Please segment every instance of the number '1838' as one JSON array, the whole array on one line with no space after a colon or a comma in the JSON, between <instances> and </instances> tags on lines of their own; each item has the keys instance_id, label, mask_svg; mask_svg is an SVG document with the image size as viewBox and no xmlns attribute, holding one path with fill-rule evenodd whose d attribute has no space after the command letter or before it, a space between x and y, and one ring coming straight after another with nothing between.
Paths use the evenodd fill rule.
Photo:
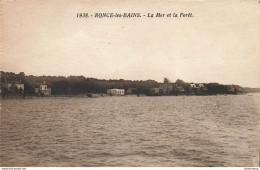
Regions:
<instances>
[{"instance_id":1,"label":"number '1838'","mask_svg":"<svg viewBox=\"0 0 260 170\"><path fill-rule=\"evenodd\" d=\"M88 13L77 13L77 18L85 18L89 17Z\"/></svg>"}]
</instances>

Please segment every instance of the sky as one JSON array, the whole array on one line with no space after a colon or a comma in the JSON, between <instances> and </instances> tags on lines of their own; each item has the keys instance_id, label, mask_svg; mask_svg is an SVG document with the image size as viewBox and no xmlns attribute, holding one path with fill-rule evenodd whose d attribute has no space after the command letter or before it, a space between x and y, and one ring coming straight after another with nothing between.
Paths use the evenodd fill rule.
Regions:
<instances>
[{"instance_id":1,"label":"sky","mask_svg":"<svg viewBox=\"0 0 260 170\"><path fill-rule=\"evenodd\" d=\"M102 79L155 80L162 83L164 76L173 81L181 79L187 82L200 82L204 83L217 82L224 84L236 84L246 87L260 87L260 69L259 65L260 61L260 4L254 0L194 0L178 1L164 0L160 1L156 0L147 1L143 0L135 0L129 1L123 0L99 1L67 0L54 1L28 0L10 0L1 3L1 37L2 45L0 70L15 73L23 72L27 75L44 75L59 76L80 75ZM186 18L180 17L150 18L146 17L136 18L77 18L76 14L81 12L92 14L109 12L118 13L140 13L147 16L148 13L192 13L193 17Z\"/></svg>"}]
</instances>

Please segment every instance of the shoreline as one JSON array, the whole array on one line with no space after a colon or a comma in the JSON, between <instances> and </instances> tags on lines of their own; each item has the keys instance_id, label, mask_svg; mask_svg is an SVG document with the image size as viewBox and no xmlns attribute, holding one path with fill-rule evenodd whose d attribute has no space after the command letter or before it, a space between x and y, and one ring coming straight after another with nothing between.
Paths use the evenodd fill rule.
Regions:
<instances>
[{"instance_id":1,"label":"shoreline","mask_svg":"<svg viewBox=\"0 0 260 170\"><path fill-rule=\"evenodd\" d=\"M1 100L10 99L46 99L44 98L51 99L69 98L95 98L112 97L168 97L191 96L226 96L243 95L253 96L253 94L260 94L258 93L243 93L239 94L222 94L204 95L163 95L159 96L143 95L145 94L139 95L140 96L134 94L132 95L113 96L112 96L105 94L106 95L99 94L95 97L88 97L88 96L84 94L76 95L53 95L41 97L42 96L31 95L27 95L24 97L20 95L6 95L5 97L1 96L0 98Z\"/></svg>"}]
</instances>

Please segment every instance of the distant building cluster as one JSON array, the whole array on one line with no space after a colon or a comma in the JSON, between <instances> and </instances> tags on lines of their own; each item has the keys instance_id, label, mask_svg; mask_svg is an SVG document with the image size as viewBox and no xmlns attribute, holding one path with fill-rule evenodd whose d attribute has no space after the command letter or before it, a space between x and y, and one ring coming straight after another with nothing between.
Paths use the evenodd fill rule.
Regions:
<instances>
[{"instance_id":1,"label":"distant building cluster","mask_svg":"<svg viewBox=\"0 0 260 170\"><path fill-rule=\"evenodd\" d=\"M156 96L168 95L177 94L185 94L189 89L189 94L192 94L200 92L207 92L207 87L205 87L205 84L199 83L186 83L184 89L184 86L173 83L163 83L159 84L159 87L153 87L149 89L149 93L145 95ZM107 94L111 96L121 96L135 94L139 95L138 90L135 88L121 89L114 88L112 89L107 89ZM25 89L25 87L23 83L22 83L20 79L19 81L14 81L11 83L5 83L4 86L5 87L11 92L19 93L23 94ZM43 82L42 84L35 88L35 93L39 96L49 96L53 93L52 92L51 88L45 83L47 82ZM232 93L235 92L235 88L231 85L225 85L226 89L228 93ZM87 93L89 94L87 95L92 97L96 95L93 93Z\"/></svg>"},{"instance_id":2,"label":"distant building cluster","mask_svg":"<svg viewBox=\"0 0 260 170\"><path fill-rule=\"evenodd\" d=\"M6 89L8 93L13 94L20 94L25 95L25 87L24 83L23 83L20 78L20 80L8 80L10 81L5 80L5 81L2 86L2 87ZM45 85L45 81L43 84L38 87L35 88L35 93L38 94L38 95L43 97L44 96L50 96L51 94L51 88L48 88L46 84ZM1 88L1 92L2 94L2 90Z\"/></svg>"},{"instance_id":3,"label":"distant building cluster","mask_svg":"<svg viewBox=\"0 0 260 170\"><path fill-rule=\"evenodd\" d=\"M67 77L59 76L35 76L31 75L27 76L22 72L18 74L10 72L1 72L1 91L2 96L9 95L9 94L14 96L18 94L25 96L25 95L37 96L66 95L85 95L89 97L96 97L109 95L110 96L119 96L130 95L145 96L143 95L152 96L175 95L205 95L228 94L239 94L247 92L243 87L236 85L225 85L217 83L187 83L182 80L177 80L173 83L165 77L163 83L158 82L154 80L149 80L143 81L133 80L135 81L122 79L116 80L103 80L92 78L86 78L83 76L71 76Z\"/></svg>"},{"instance_id":4,"label":"distant building cluster","mask_svg":"<svg viewBox=\"0 0 260 170\"><path fill-rule=\"evenodd\" d=\"M156 87L150 88L150 95L154 95L158 96L165 95L180 94L181 94L187 91L187 89L192 90L192 89L196 90L197 89L201 89L204 88L203 90L208 90L205 88L204 87L204 85L200 83L199 84L191 83L185 84L186 89L182 86L177 84L171 83L162 83L164 84L160 84L159 87Z\"/></svg>"},{"instance_id":5,"label":"distant building cluster","mask_svg":"<svg viewBox=\"0 0 260 170\"><path fill-rule=\"evenodd\" d=\"M205 91L209 90L201 83L189 83L185 84L186 86L186 90L183 86L172 83L162 83L158 86L160 87L153 87L149 89L149 91L148 95L153 96L171 95L175 93L182 94L186 92L187 90L187 89L192 92ZM139 94L137 89L135 88L128 88L126 91L126 93L124 89L108 89L107 92L108 95L118 96L134 94Z\"/></svg>"}]
</instances>

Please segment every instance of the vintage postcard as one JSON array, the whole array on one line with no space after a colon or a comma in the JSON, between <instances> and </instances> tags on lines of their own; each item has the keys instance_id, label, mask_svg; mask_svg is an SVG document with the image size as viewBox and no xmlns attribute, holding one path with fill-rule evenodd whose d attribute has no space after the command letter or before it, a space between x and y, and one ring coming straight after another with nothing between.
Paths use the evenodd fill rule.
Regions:
<instances>
[{"instance_id":1,"label":"vintage postcard","mask_svg":"<svg viewBox=\"0 0 260 170\"><path fill-rule=\"evenodd\" d=\"M0 55L1 85L0 148L0 167L259 167L260 121L260 78L260 0L108 0L1 0Z\"/></svg>"}]
</instances>

